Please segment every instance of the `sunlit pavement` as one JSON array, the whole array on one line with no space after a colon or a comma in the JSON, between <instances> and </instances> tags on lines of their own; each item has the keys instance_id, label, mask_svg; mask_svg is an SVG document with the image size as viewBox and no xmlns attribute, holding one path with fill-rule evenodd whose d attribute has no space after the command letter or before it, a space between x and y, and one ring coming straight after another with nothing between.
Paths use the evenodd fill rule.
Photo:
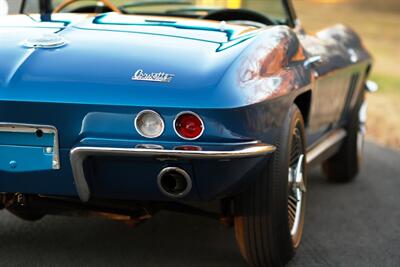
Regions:
<instances>
[{"instance_id":1,"label":"sunlit pavement","mask_svg":"<svg viewBox=\"0 0 400 267\"><path fill-rule=\"evenodd\" d=\"M247 266L238 253L234 238L233 230L222 227L212 220L172 213L161 213L152 220L136 228L131 228L122 223L99 219L74 218L49 216L36 223L27 223L16 218L4 210L0 215L0 266L144 266ZM305 266L400 266L400 205L400 154L369 143L366 148L365 169L354 183L343 185L329 184L318 170L313 170L310 175L306 226L302 246L290 267Z\"/></svg>"}]
</instances>

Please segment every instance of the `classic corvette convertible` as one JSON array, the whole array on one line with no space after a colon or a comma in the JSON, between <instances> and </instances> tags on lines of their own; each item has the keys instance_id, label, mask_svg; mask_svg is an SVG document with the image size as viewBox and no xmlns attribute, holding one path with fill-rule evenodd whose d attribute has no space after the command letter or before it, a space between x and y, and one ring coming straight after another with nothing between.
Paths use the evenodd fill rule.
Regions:
<instances>
[{"instance_id":1,"label":"classic corvette convertible","mask_svg":"<svg viewBox=\"0 0 400 267\"><path fill-rule=\"evenodd\" d=\"M301 241L307 190L307 168L321 164L326 175L332 182L348 182L358 174L361 164L366 114L365 93L375 88L367 79L372 65L371 57L354 31L344 25L337 25L311 35L302 28L290 0L197 1L175 0L109 0L87 1L80 0L28 1L21 0L20 14L0 17L0 178L1 206L22 219L37 220L48 214L91 214L125 220L135 224L148 219L162 209L217 218L225 225L234 227L240 252L251 266L283 266L292 258Z\"/></svg>"}]
</instances>

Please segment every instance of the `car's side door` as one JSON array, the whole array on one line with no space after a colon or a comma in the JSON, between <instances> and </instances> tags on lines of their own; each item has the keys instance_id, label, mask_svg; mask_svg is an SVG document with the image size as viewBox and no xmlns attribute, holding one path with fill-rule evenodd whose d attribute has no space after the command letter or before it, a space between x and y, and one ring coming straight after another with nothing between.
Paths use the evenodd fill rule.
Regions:
<instances>
[{"instance_id":1,"label":"car's side door","mask_svg":"<svg viewBox=\"0 0 400 267\"><path fill-rule=\"evenodd\" d=\"M339 122L345 108L347 97L350 89L352 76L348 69L340 67L349 63L343 61L343 51L340 50L334 42L327 42L316 37L304 34L300 39L304 48L307 53L308 59L305 64L305 68L311 68L314 74L314 78L312 97L312 102L309 119L309 126L312 131L317 131L331 126Z\"/></svg>"}]
</instances>

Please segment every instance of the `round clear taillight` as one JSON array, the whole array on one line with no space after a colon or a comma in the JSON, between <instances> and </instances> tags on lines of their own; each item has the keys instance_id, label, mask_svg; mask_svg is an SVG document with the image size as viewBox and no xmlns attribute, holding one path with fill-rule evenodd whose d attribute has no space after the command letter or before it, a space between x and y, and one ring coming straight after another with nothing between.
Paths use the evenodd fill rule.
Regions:
<instances>
[{"instance_id":1,"label":"round clear taillight","mask_svg":"<svg viewBox=\"0 0 400 267\"><path fill-rule=\"evenodd\" d=\"M196 114L192 112L183 112L179 114L178 114L175 120L174 124L174 128L177 134L182 138L186 140L193 140L197 139L203 134L204 130L204 124L201 118Z\"/></svg>"},{"instance_id":2,"label":"round clear taillight","mask_svg":"<svg viewBox=\"0 0 400 267\"><path fill-rule=\"evenodd\" d=\"M135 120L135 127L138 133L142 136L148 138L156 138L160 136L163 132L164 130L164 122L160 115L156 112L151 110L144 110L138 114Z\"/></svg>"}]
</instances>

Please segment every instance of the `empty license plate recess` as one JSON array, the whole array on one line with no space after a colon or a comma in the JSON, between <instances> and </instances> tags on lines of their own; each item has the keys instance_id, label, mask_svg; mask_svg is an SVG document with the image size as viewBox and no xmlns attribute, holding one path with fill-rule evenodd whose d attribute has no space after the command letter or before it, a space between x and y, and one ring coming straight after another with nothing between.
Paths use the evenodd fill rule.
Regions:
<instances>
[{"instance_id":1,"label":"empty license plate recess","mask_svg":"<svg viewBox=\"0 0 400 267\"><path fill-rule=\"evenodd\" d=\"M58 134L57 130L54 126L8 123L0 123L0 171L13 172L26 172L50 170L55 170L60 169Z\"/></svg>"}]
</instances>

